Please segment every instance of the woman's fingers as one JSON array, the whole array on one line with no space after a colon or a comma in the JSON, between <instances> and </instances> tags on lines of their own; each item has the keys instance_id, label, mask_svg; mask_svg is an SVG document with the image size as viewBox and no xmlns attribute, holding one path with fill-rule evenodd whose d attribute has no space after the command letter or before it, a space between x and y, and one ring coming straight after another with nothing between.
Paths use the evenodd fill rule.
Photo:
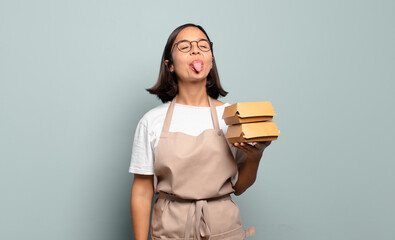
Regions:
<instances>
[{"instance_id":1,"label":"woman's fingers","mask_svg":"<svg viewBox=\"0 0 395 240\"><path fill-rule=\"evenodd\" d=\"M257 151L263 151L266 147L270 145L272 141L264 141L260 142L252 142L252 145L242 142L241 143L237 142L230 145L233 147L239 148L239 149L248 154L249 153L253 153Z\"/></svg>"},{"instance_id":2,"label":"woman's fingers","mask_svg":"<svg viewBox=\"0 0 395 240\"><path fill-rule=\"evenodd\" d=\"M251 144L244 142L240 142L242 143L237 142L231 145L239 149L245 153L252 159L261 159L264 149L271 144L271 141L264 141L262 142L252 142L252 145L249 145Z\"/></svg>"},{"instance_id":3,"label":"woman's fingers","mask_svg":"<svg viewBox=\"0 0 395 240\"><path fill-rule=\"evenodd\" d=\"M259 142L253 142L252 145L257 148L259 149L262 148L262 144Z\"/></svg>"},{"instance_id":4,"label":"woman's fingers","mask_svg":"<svg viewBox=\"0 0 395 240\"><path fill-rule=\"evenodd\" d=\"M234 142L234 146L238 148L244 152L248 154L252 153L257 150L256 149L256 148L252 146L247 143L242 143L244 142L240 143L236 142L235 144Z\"/></svg>"},{"instance_id":5,"label":"woman's fingers","mask_svg":"<svg viewBox=\"0 0 395 240\"><path fill-rule=\"evenodd\" d=\"M242 146L251 151L255 151L257 148L256 147L251 145L247 143L242 142L241 145Z\"/></svg>"},{"instance_id":6,"label":"woman's fingers","mask_svg":"<svg viewBox=\"0 0 395 240\"><path fill-rule=\"evenodd\" d=\"M271 144L273 142L271 141L266 141L262 142L265 148Z\"/></svg>"},{"instance_id":7,"label":"woman's fingers","mask_svg":"<svg viewBox=\"0 0 395 240\"><path fill-rule=\"evenodd\" d=\"M272 141L264 141L260 142L253 142L253 144L256 148L260 149L264 149L271 144Z\"/></svg>"},{"instance_id":8,"label":"woman's fingers","mask_svg":"<svg viewBox=\"0 0 395 240\"><path fill-rule=\"evenodd\" d=\"M243 147L245 146L241 146L241 144L239 142L235 142L234 144L234 148L235 147L241 150L247 154L248 154L248 151Z\"/></svg>"}]
</instances>

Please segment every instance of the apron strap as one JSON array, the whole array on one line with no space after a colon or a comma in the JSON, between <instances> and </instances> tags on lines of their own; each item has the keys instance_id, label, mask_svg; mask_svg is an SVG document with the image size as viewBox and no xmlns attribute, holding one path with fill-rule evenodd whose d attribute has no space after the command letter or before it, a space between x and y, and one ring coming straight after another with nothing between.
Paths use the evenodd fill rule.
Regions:
<instances>
[{"instance_id":1,"label":"apron strap","mask_svg":"<svg viewBox=\"0 0 395 240\"><path fill-rule=\"evenodd\" d=\"M171 102L167 112L166 115L162 130L162 132L168 132L170 127L170 124L173 113L177 95L176 95ZM209 95L208 98L208 99L210 107L211 115L215 131L216 130L221 130L219 129L219 125L216 108Z\"/></svg>"},{"instance_id":2,"label":"apron strap","mask_svg":"<svg viewBox=\"0 0 395 240\"><path fill-rule=\"evenodd\" d=\"M211 113L212 119L214 125L214 129L216 130L220 130L219 127L218 119L217 114L216 108L209 95L208 98L210 106Z\"/></svg>"},{"instance_id":3,"label":"apron strap","mask_svg":"<svg viewBox=\"0 0 395 240\"><path fill-rule=\"evenodd\" d=\"M174 107L177 95L176 95L171 102L167 112L166 115L162 130L162 132L168 132L169 130L170 124L174 109Z\"/></svg>"}]
</instances>

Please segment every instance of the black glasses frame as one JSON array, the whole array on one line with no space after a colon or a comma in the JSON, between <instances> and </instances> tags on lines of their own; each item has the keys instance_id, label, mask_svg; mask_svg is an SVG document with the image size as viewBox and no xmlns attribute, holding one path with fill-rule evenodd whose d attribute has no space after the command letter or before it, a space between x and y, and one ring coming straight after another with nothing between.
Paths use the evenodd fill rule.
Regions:
<instances>
[{"instance_id":1,"label":"black glasses frame","mask_svg":"<svg viewBox=\"0 0 395 240\"><path fill-rule=\"evenodd\" d=\"M174 44L172 48L170 53L172 53L172 52L176 46L177 48L180 52L187 53L191 51L192 49L192 43L195 42L197 43L197 47L202 51L204 52L208 52L212 50L213 42L211 42L206 39L201 39L197 41L182 40ZM190 46L190 47L189 51L185 52L178 48L178 44L183 42L189 42ZM200 41L204 41L209 43L210 47L210 49L206 51L206 50L201 49L199 46L199 42L202 42Z\"/></svg>"}]
</instances>

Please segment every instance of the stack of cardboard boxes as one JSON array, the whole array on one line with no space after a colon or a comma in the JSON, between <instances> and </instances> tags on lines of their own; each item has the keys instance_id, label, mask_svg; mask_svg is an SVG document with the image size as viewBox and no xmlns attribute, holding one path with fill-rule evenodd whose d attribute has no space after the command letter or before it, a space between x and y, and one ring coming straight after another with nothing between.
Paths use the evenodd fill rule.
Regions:
<instances>
[{"instance_id":1,"label":"stack of cardboard boxes","mask_svg":"<svg viewBox=\"0 0 395 240\"><path fill-rule=\"evenodd\" d=\"M227 125L229 125L226 135L229 143L242 142L269 141L276 140L280 134L280 133L277 127L273 121L269 121L276 115L270 102L244 102L234 104L227 107L225 109L222 117Z\"/></svg>"}]
</instances>

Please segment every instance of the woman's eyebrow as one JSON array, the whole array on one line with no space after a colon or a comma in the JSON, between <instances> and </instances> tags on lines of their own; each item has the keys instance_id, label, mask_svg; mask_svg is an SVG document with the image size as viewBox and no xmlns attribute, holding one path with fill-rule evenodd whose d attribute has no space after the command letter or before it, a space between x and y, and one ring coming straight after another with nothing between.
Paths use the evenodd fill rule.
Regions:
<instances>
[{"instance_id":1,"label":"woman's eyebrow","mask_svg":"<svg viewBox=\"0 0 395 240\"><path fill-rule=\"evenodd\" d=\"M209 40L206 38L200 38L195 41L205 40ZM192 41L187 39L183 39L177 42L188 41Z\"/></svg>"}]
</instances>

